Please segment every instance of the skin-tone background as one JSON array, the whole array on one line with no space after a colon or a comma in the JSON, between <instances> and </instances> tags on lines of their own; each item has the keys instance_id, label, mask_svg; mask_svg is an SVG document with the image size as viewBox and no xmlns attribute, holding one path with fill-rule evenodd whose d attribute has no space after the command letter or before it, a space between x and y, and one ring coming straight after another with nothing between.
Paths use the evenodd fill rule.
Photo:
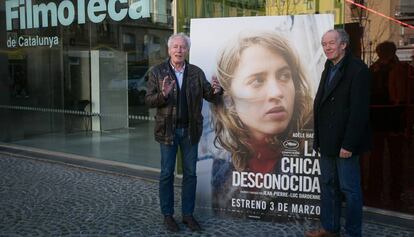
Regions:
<instances>
[{"instance_id":1,"label":"skin-tone background","mask_svg":"<svg viewBox=\"0 0 414 237\"><path fill-rule=\"evenodd\" d=\"M259 45L254 45L247 48L242 52L239 64L235 71L231 85L231 93L238 116L257 141L264 141L266 137L273 136L282 133L287 127L292 117L295 97L295 90L291 70L284 58L277 54Z\"/></svg>"}]
</instances>

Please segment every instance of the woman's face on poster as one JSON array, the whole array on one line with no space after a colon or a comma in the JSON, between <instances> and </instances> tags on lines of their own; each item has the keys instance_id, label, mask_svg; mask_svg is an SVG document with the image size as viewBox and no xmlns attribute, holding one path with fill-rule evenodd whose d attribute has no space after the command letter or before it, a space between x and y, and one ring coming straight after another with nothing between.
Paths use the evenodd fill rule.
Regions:
<instances>
[{"instance_id":1,"label":"woman's face on poster","mask_svg":"<svg viewBox=\"0 0 414 237\"><path fill-rule=\"evenodd\" d=\"M239 117L255 139L261 140L267 137L280 134L285 131L292 117L294 108L295 94L295 88L290 67L284 58L278 54L260 45L255 45L247 48L242 52L239 64L235 71L231 86L231 91L235 106L236 111Z\"/></svg>"}]
</instances>

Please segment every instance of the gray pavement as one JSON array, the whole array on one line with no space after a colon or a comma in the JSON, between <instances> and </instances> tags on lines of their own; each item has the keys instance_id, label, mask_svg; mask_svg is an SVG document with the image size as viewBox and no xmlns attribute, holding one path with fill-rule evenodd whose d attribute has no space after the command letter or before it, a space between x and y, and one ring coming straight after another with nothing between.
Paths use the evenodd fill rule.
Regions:
<instances>
[{"instance_id":1,"label":"gray pavement","mask_svg":"<svg viewBox=\"0 0 414 237\"><path fill-rule=\"evenodd\" d=\"M287 236L303 236L304 230L317 227L317 223L313 221L267 222L248 219L237 219L215 216L211 211L204 208L197 208L195 215L204 229L202 232L193 233L180 223L181 231L177 234L166 231L163 225L158 203L158 183L153 180L84 168L77 166L40 160L23 155L0 152L0 236ZM364 236L414 236L414 225L408 226L402 226L397 223L391 224L384 219L366 219L364 221L363 232ZM180 187L176 187L176 210L180 210ZM180 213L176 213L176 219L180 221Z\"/></svg>"}]
</instances>

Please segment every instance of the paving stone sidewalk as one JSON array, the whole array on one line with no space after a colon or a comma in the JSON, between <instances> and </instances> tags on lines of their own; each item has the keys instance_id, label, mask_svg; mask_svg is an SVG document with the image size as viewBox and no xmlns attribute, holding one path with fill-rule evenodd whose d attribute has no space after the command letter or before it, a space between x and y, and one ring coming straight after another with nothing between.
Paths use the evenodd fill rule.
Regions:
<instances>
[{"instance_id":1,"label":"paving stone sidewalk","mask_svg":"<svg viewBox=\"0 0 414 237\"><path fill-rule=\"evenodd\" d=\"M234 219L214 216L211 212L198 208L195 214L204 230L198 233L193 233L180 223L181 230L178 234L167 232L162 224L162 217L159 210L158 189L158 182L134 177L114 174L61 164L37 160L17 155L5 154L0 153L0 236L284 236L288 237L303 236L304 230L317 227L314 221L276 223L247 219ZM414 229L406 228L381 222L365 221L363 228L363 236L405 236L414 237ZM180 196L180 189L176 187L176 209L179 210ZM179 212L176 218L180 220Z\"/></svg>"}]
</instances>

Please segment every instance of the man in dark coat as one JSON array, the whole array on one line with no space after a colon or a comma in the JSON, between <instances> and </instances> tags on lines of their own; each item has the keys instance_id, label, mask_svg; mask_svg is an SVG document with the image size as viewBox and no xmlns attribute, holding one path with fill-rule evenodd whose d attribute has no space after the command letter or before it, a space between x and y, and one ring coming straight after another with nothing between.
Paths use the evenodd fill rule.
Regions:
<instances>
[{"instance_id":1,"label":"man in dark coat","mask_svg":"<svg viewBox=\"0 0 414 237\"><path fill-rule=\"evenodd\" d=\"M346 207L345 220L346 218L345 229L348 236L361 236L362 220L362 210L363 202L362 197L359 158L361 154L370 148L369 108L370 100L370 83L371 77L368 67L360 60L353 57L347 49L349 42L349 36L343 29L327 31L322 38L322 44L327 60L314 103L314 128L315 134L314 149L321 154L320 164L321 168L321 229L304 233L307 237L339 236L342 196L345 196Z\"/></svg>"},{"instance_id":2,"label":"man in dark coat","mask_svg":"<svg viewBox=\"0 0 414 237\"><path fill-rule=\"evenodd\" d=\"M183 33L171 35L168 41L168 47L169 59L151 69L147 85L148 90L145 101L148 106L157 109L154 132L155 139L160 143L161 155L161 168L159 192L161 211L164 216L164 223L168 230L175 232L179 230L178 226L173 217L174 211L174 195L173 188L176 157L178 146L180 148L183 160L182 201L182 208L183 222L193 231L202 230L193 216L197 178L196 173L196 165L198 153L198 145L202 132L203 117L201 113L203 98L211 102L218 101L222 91L217 79L213 79L213 86L208 82L202 70L196 66L185 62L190 46L190 39Z\"/></svg>"}]
</instances>

